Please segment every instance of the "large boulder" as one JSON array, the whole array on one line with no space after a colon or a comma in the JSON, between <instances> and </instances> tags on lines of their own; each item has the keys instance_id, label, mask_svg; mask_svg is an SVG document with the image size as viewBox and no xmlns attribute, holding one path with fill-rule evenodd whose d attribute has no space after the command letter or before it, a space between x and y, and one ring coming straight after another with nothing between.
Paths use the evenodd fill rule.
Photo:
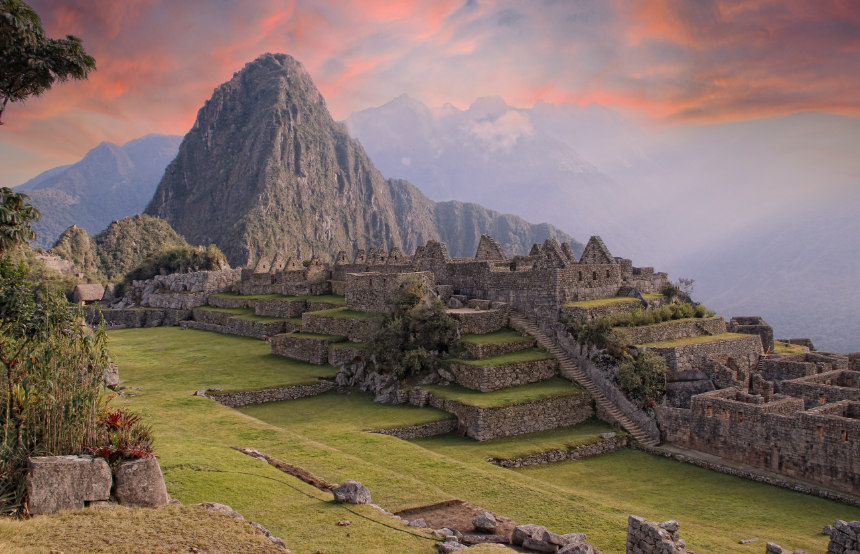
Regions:
<instances>
[{"instance_id":1,"label":"large boulder","mask_svg":"<svg viewBox=\"0 0 860 554\"><path fill-rule=\"evenodd\" d=\"M53 456L32 458L28 460L27 486L28 492L28 509L31 514L46 514L65 509L80 509L90 502L108 500L110 496L112 481L111 470L104 458L89 456Z\"/></svg>"},{"instance_id":2,"label":"large boulder","mask_svg":"<svg viewBox=\"0 0 860 554\"><path fill-rule=\"evenodd\" d=\"M493 533L498 525L497 521L491 513L486 511L474 517L472 521L474 528L478 531L489 533Z\"/></svg>"},{"instance_id":3,"label":"large boulder","mask_svg":"<svg viewBox=\"0 0 860 554\"><path fill-rule=\"evenodd\" d=\"M122 462L115 471L115 494L117 501L121 504L148 507L154 507L166 505L169 499L161 470L155 456Z\"/></svg>"},{"instance_id":4,"label":"large boulder","mask_svg":"<svg viewBox=\"0 0 860 554\"><path fill-rule=\"evenodd\" d=\"M359 482L352 480L347 480L333 490L334 498L337 502L355 504L367 504L371 503L371 495L369 489Z\"/></svg>"}]
</instances>

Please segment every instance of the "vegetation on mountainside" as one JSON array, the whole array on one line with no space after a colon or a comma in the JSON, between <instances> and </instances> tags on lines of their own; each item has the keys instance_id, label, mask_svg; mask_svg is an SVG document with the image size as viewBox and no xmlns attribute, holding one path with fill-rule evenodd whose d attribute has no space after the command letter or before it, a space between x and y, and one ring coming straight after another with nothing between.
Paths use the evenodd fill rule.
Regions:
<instances>
[{"instance_id":1,"label":"vegetation on mountainside","mask_svg":"<svg viewBox=\"0 0 860 554\"><path fill-rule=\"evenodd\" d=\"M533 338L522 333L509 328L505 328L494 332L482 334L463 334L460 338L460 342L466 342L477 345L483 345L504 344L518 342L524 342L533 341Z\"/></svg>"},{"instance_id":2,"label":"vegetation on mountainside","mask_svg":"<svg viewBox=\"0 0 860 554\"><path fill-rule=\"evenodd\" d=\"M115 221L100 233L91 238L83 229L72 226L63 233L50 251L70 261L91 281L104 281L117 282L151 256L162 250L168 250L174 247L190 248L187 242L163 220L148 215L138 215ZM158 261L180 267L184 261L183 254L174 259L168 256Z\"/></svg>"},{"instance_id":3,"label":"vegetation on mountainside","mask_svg":"<svg viewBox=\"0 0 860 554\"><path fill-rule=\"evenodd\" d=\"M446 313L445 306L440 302L425 303L426 292L422 281L414 277L404 281L394 296L394 314L386 318L380 329L368 342L367 353L373 368L381 373L391 373L400 378L436 371L440 366L439 357L447 354L458 339L459 333L457 321Z\"/></svg>"},{"instance_id":4,"label":"vegetation on mountainside","mask_svg":"<svg viewBox=\"0 0 860 554\"><path fill-rule=\"evenodd\" d=\"M166 274L213 270L217 270L227 267L226 258L216 245L210 245L205 248L201 247L197 248L187 245L163 247L149 254L133 269L126 273L121 282L122 287L129 285L133 280L146 280L160 274Z\"/></svg>"},{"instance_id":5,"label":"vegetation on mountainside","mask_svg":"<svg viewBox=\"0 0 860 554\"><path fill-rule=\"evenodd\" d=\"M626 355L618 365L615 374L615 378L621 389L628 398L638 400L642 407L654 407L666 393L666 379L667 365L665 360L662 356L649 352L642 352L634 356Z\"/></svg>"},{"instance_id":6,"label":"vegetation on mountainside","mask_svg":"<svg viewBox=\"0 0 860 554\"><path fill-rule=\"evenodd\" d=\"M21 244L8 251L8 260L14 265L23 265L30 269L26 279L31 283L32 288L40 294L45 295L56 292L61 292L70 298L75 287L81 280L74 276L65 274L48 267L37 257L36 253L26 244Z\"/></svg>"},{"instance_id":7,"label":"vegetation on mountainside","mask_svg":"<svg viewBox=\"0 0 860 554\"><path fill-rule=\"evenodd\" d=\"M2 124L2 116L8 102L21 102L32 96L38 96L50 89L55 82L62 82L71 79L85 79L91 70L95 70L95 60L85 52L78 37L68 35L63 39L53 39L46 36L39 17L32 8L20 0L1 0L0 5L0 59L4 60L0 68L0 124Z\"/></svg>"},{"instance_id":8,"label":"vegetation on mountainside","mask_svg":"<svg viewBox=\"0 0 860 554\"><path fill-rule=\"evenodd\" d=\"M637 514L653 521L678 520L689 547L697 552L744 552L749 545L738 545L738 539L753 537L812 552L824 552L828 540L819 529L837 519L860 519L858 508L726 475L629 449L607 456L515 470L492 466L485 459L563 447L566 441L579 443L579 426L523 437L512 437L479 443L454 434L412 441L366 432L361 429L418 423L448 416L433 409L373 403L373 396L354 391L254 406L234 410L190 393L203 387L256 388L273 385L290 376L263 341L202 331L163 327L109 331L111 352L120 364L123 379L137 394L124 400L130 408L148 408L158 441L156 447L170 496L186 504L205 501L223 502L282 537L293 552L332 552L361 551L369 546L384 552L434 552L433 542L404 533L413 530L376 512L373 508L333 503L331 496L230 447L252 447L334 482L355 478L370 488L375 502L391 512L457 497L520 522L541 523L554 532L586 531L589 541L604 552L624 552L628 514ZM0 543L22 544L16 532L32 538L27 526L0 527ZM69 551L74 543L59 537L49 547ZM106 529L104 538L120 545L124 534ZM351 520L349 527L336 527L336 521ZM673 491L673 501L667 504L667 491ZM371 521L347 511L353 508Z\"/></svg>"}]
</instances>

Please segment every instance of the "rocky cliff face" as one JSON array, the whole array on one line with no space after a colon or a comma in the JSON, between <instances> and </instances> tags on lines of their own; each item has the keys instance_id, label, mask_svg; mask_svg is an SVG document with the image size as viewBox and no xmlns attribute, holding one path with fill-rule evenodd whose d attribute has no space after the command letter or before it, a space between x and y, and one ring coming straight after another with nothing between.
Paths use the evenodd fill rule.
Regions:
<instances>
[{"instance_id":1,"label":"rocky cliff face","mask_svg":"<svg viewBox=\"0 0 860 554\"><path fill-rule=\"evenodd\" d=\"M468 210L448 210L441 220L438 206L405 181L387 181L373 165L361 145L347 134L344 126L332 120L324 100L301 64L285 54L266 54L248 64L228 82L220 86L200 110L194 128L187 134L174 161L169 165L145 213L164 218L191 243L219 245L232 265L243 265L278 251L304 259L316 254L329 259L340 249L351 253L357 248L398 246L408 253L431 238L446 240L453 255L473 255L479 235L492 229L477 223L497 220L499 215L474 205ZM553 236L563 241L571 238L547 226L536 228L524 222L513 227L528 228L537 241ZM529 242L525 237L509 241L511 245ZM471 217L480 212L479 218L468 222L457 217Z\"/></svg>"}]
</instances>

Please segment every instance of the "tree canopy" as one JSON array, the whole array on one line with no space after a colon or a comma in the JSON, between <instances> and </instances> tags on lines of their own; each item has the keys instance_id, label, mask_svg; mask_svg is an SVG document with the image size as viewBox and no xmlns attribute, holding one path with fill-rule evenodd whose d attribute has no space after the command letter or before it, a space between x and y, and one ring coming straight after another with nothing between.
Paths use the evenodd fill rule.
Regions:
<instances>
[{"instance_id":1,"label":"tree canopy","mask_svg":"<svg viewBox=\"0 0 860 554\"><path fill-rule=\"evenodd\" d=\"M41 214L28 202L29 198L26 194L18 193L7 187L0 187L0 255L15 245L29 240L35 237L35 233L30 226L31 222L40 218Z\"/></svg>"},{"instance_id":2,"label":"tree canopy","mask_svg":"<svg viewBox=\"0 0 860 554\"><path fill-rule=\"evenodd\" d=\"M31 7L19 0L0 0L0 61L0 96L2 100L0 107L0 124L7 103L22 101L32 96L38 96L50 88L56 81L62 82L71 79L85 79L90 71L95 70L95 60L85 52L78 37L68 35L63 39L53 39L46 36L39 17Z\"/></svg>"}]
</instances>

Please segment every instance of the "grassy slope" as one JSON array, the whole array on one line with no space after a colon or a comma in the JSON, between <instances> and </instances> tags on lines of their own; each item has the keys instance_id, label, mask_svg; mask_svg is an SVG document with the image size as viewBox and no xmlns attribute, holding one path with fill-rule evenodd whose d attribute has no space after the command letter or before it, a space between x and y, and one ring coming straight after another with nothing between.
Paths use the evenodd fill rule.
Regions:
<instances>
[{"instance_id":1,"label":"grassy slope","mask_svg":"<svg viewBox=\"0 0 860 554\"><path fill-rule=\"evenodd\" d=\"M375 501L391 511L458 497L523 522L538 521L557 531L583 531L604 552L623 552L627 514L634 513L657 520L678 519L690 548L698 552L759 552L765 540L817 553L827 546L819 528L838 519L860 519L860 510L627 450L598 459L515 472L487 464L479 454L483 446L473 444L459 456L455 437L408 442L382 435L356 432L357 428L393 419L403 407L373 405L365 395L330 396L357 410L335 410L326 396L281 403L280 428L190 393L203 386L246 387L248 382L261 383L253 358L243 361L250 345L266 346L259 341L201 332L157 328L111 331L111 347L127 385L139 388L129 402L133 407L149 409L157 439L156 444L171 495L184 502L216 501L226 503L283 537L294 552L351 551L405 552L433 552L432 542L394 531L361 518L328 501L331 497L233 450L229 446L253 447L313 472L333 482L354 478L369 486ZM738 545L737 528L762 540L751 545ZM232 343L237 353L211 347L216 338ZM364 515L381 519L372 509L358 508ZM343 518L354 523L345 529L334 525ZM226 357L225 370L211 371ZM487 443L489 452L500 448Z\"/></svg>"},{"instance_id":2,"label":"grassy slope","mask_svg":"<svg viewBox=\"0 0 860 554\"><path fill-rule=\"evenodd\" d=\"M477 359L449 359L448 362L467 365L485 367L492 367L510 364L528 362L545 360L553 358L552 354L537 348L532 348L492 357Z\"/></svg>"},{"instance_id":3,"label":"grassy slope","mask_svg":"<svg viewBox=\"0 0 860 554\"><path fill-rule=\"evenodd\" d=\"M318 316L351 319L355 319L377 321L382 321L385 315L374 313L350 310L343 307L340 308L337 308L306 313Z\"/></svg>"},{"instance_id":4,"label":"grassy slope","mask_svg":"<svg viewBox=\"0 0 860 554\"><path fill-rule=\"evenodd\" d=\"M583 301L571 302L564 304L565 307L590 308L621 304L637 304L641 302L637 298L629 297L611 297L607 298Z\"/></svg>"},{"instance_id":5,"label":"grassy slope","mask_svg":"<svg viewBox=\"0 0 860 554\"><path fill-rule=\"evenodd\" d=\"M489 408L527 402L543 398L558 396L565 396L582 392L583 389L560 377L555 377L543 381L484 393L455 385L442 386L438 385L427 385L421 387L439 397L469 405Z\"/></svg>"},{"instance_id":6,"label":"grassy slope","mask_svg":"<svg viewBox=\"0 0 860 554\"><path fill-rule=\"evenodd\" d=\"M649 343L637 345L643 347L652 347L656 348L663 347L676 347L695 344L703 344L713 342L746 338L751 335L732 333L723 333L721 334L708 336L708 335L697 336Z\"/></svg>"}]
</instances>

